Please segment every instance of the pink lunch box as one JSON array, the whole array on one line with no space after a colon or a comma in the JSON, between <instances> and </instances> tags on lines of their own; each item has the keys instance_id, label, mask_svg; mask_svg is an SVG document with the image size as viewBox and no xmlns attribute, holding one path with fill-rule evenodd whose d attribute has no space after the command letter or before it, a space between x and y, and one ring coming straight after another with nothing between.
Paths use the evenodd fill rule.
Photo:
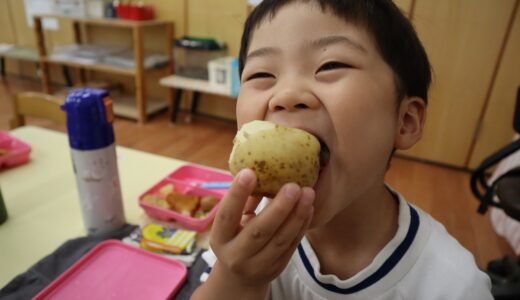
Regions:
<instances>
[{"instance_id":1,"label":"pink lunch box","mask_svg":"<svg viewBox=\"0 0 520 300\"><path fill-rule=\"evenodd\" d=\"M31 150L31 146L14 137L7 132L3 131L0 131L0 169L13 167L28 162Z\"/></svg>"},{"instance_id":2,"label":"pink lunch box","mask_svg":"<svg viewBox=\"0 0 520 300\"><path fill-rule=\"evenodd\" d=\"M212 182L229 182L233 180L231 174L213 169L197 165L187 165L179 168L164 178L142 194L139 198L139 204L150 217L160 220L169 221L175 221L185 228L201 232L205 230L213 220L216 214L219 204L227 190L228 189L206 189L201 187L201 183ZM188 195L201 196L215 196L219 201L204 218L196 218L188 215L184 215L173 210L157 206L143 202L143 198L147 195L153 195L160 198L165 197L158 192L161 188L169 184L173 185L176 192Z\"/></svg>"}]
</instances>

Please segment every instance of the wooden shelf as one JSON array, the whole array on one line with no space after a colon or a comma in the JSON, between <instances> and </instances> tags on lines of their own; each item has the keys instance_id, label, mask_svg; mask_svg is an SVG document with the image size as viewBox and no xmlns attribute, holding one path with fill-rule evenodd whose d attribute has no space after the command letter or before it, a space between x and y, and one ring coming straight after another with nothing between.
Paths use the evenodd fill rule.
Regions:
<instances>
[{"instance_id":1,"label":"wooden shelf","mask_svg":"<svg viewBox=\"0 0 520 300\"><path fill-rule=\"evenodd\" d=\"M115 95L111 96L113 103L114 115L134 119L139 119L139 112L136 106L136 99L134 95ZM146 115L152 115L168 108L167 102L163 99L151 98L147 98Z\"/></svg>"},{"instance_id":2,"label":"wooden shelf","mask_svg":"<svg viewBox=\"0 0 520 300\"><path fill-rule=\"evenodd\" d=\"M90 70L122 75L132 76L135 84L135 96L129 97L114 97L114 114L136 119L140 123L144 123L149 115L167 107L166 101L155 101L147 97L145 80L147 71L165 69L171 74L173 73L173 57L171 43L173 36L173 24L168 21L140 21L113 19L103 19L71 17L51 14L52 15L34 15L34 27L38 48L39 58L42 74L42 83L44 92L52 94L49 65L53 64L72 67L79 69L79 81L83 86L87 80L86 70ZM72 21L75 43L78 45L83 44L82 29L82 24L110 27L126 28L132 32L132 49L134 56L135 67L129 68L103 63L91 63L78 60L57 57L53 57L47 52L42 22L42 18L52 18L63 19ZM164 50L169 59L165 66L144 68L145 51L143 43L144 27L160 26L165 28L164 43ZM173 98L173 92L169 90L169 98Z\"/></svg>"},{"instance_id":3,"label":"wooden shelf","mask_svg":"<svg viewBox=\"0 0 520 300\"><path fill-rule=\"evenodd\" d=\"M135 76L136 72L135 68L126 67L120 66L114 64L98 63L83 63L78 61L63 59L48 57L41 57L46 63L57 64L80 68L90 70L118 74L122 75ZM168 67L168 63L164 65L155 67L144 68L143 71L147 71L160 70Z\"/></svg>"},{"instance_id":4,"label":"wooden shelf","mask_svg":"<svg viewBox=\"0 0 520 300\"><path fill-rule=\"evenodd\" d=\"M138 119L139 115L139 112L135 104L136 103L136 99L135 95L129 94L124 94L117 92L109 94L113 102L113 106L114 114L117 116L133 119ZM168 104L164 99L152 98L147 98L146 115L152 115L162 111L168 108ZM78 87L62 89L52 95L65 99L71 91Z\"/></svg>"},{"instance_id":5,"label":"wooden shelf","mask_svg":"<svg viewBox=\"0 0 520 300\"><path fill-rule=\"evenodd\" d=\"M6 75L5 58L10 59L27 61L31 62L38 63L39 61L38 51L35 49L27 47L16 46L12 46L12 47L5 51L0 51L0 76L5 77Z\"/></svg>"},{"instance_id":6,"label":"wooden shelf","mask_svg":"<svg viewBox=\"0 0 520 300\"><path fill-rule=\"evenodd\" d=\"M25 47L19 46L15 46L5 52L0 53L0 56L8 58L37 62L39 61L38 50L34 48Z\"/></svg>"},{"instance_id":7,"label":"wooden shelf","mask_svg":"<svg viewBox=\"0 0 520 300\"><path fill-rule=\"evenodd\" d=\"M113 18L115 19L107 18L98 18L76 17L68 16L52 14L44 14L36 16L39 18L51 18L63 20L67 20L84 24L91 25L131 28L132 27L151 27L164 25L168 25L171 23L167 21L155 20L144 20L140 21L136 20L128 20Z\"/></svg>"},{"instance_id":8,"label":"wooden shelf","mask_svg":"<svg viewBox=\"0 0 520 300\"><path fill-rule=\"evenodd\" d=\"M131 68L126 68L108 64L96 63L83 63L71 60L59 59L52 58L46 57L41 57L45 62L53 64L66 65L72 67L76 67L85 69L89 70L98 71L116 74L134 76L136 73L135 69Z\"/></svg>"}]
</instances>

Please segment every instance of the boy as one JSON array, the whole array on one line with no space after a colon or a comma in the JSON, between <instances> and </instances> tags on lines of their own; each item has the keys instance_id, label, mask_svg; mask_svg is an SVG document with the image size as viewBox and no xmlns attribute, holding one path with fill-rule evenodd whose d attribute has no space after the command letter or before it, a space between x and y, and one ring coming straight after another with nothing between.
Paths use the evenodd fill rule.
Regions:
<instances>
[{"instance_id":1,"label":"boy","mask_svg":"<svg viewBox=\"0 0 520 300\"><path fill-rule=\"evenodd\" d=\"M429 61L410 23L390 0L264 0L248 18L243 35L240 55L241 89L237 106L237 122L239 127L247 122L258 119L303 129L316 135L322 143L324 163L315 187L300 187L293 183L286 184L258 215L254 213L260 200L250 196L256 181L254 172L245 168L237 175L217 214L213 227L211 245L217 259L208 278L193 295L195 299L491 299L489 278L478 269L471 254L449 235L441 224L419 209L409 204L397 193L385 185L384 178L389 159L395 149L408 149L420 139L426 113L427 92L431 78Z\"/></svg>"}]
</instances>

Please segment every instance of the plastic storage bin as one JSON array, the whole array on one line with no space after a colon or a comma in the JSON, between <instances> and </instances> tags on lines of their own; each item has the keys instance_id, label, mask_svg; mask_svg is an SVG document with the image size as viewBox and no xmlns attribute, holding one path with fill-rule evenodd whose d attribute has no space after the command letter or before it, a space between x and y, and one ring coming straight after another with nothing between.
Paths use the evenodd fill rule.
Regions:
<instances>
[{"instance_id":1,"label":"plastic storage bin","mask_svg":"<svg viewBox=\"0 0 520 300\"><path fill-rule=\"evenodd\" d=\"M216 170L196 165L186 165L176 170L160 181L142 194L139 198L139 204L150 217L160 220L169 221L177 221L178 224L186 228L200 232L205 230L213 220L216 214L219 204L227 190L228 189L205 189L201 187L201 183L214 182L228 182L232 181L232 176L228 173L221 172ZM165 185L173 185L176 192L183 194L197 196L213 196L217 198L218 202L204 218L197 218L179 213L173 210L166 208L162 208L158 206L144 202L143 198L148 195L152 195L159 198L166 198L159 192Z\"/></svg>"},{"instance_id":2,"label":"plastic storage bin","mask_svg":"<svg viewBox=\"0 0 520 300\"><path fill-rule=\"evenodd\" d=\"M212 39L208 39L189 37L183 37L185 38L175 40L173 50L175 65L175 73L178 75L198 79L208 80L208 63L212 60L226 55L226 48L225 44L216 41Z\"/></svg>"},{"instance_id":3,"label":"plastic storage bin","mask_svg":"<svg viewBox=\"0 0 520 300\"><path fill-rule=\"evenodd\" d=\"M4 131L0 131L0 169L5 168L13 167L28 162L31 150L31 146L27 144L12 136L8 133Z\"/></svg>"}]
</instances>

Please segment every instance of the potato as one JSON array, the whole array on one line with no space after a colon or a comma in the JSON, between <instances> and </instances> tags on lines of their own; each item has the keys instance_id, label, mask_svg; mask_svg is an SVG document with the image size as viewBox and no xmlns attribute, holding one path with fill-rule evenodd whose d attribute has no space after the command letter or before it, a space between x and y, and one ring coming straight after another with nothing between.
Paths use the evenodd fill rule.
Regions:
<instances>
[{"instance_id":1,"label":"potato","mask_svg":"<svg viewBox=\"0 0 520 300\"><path fill-rule=\"evenodd\" d=\"M289 128L266 121L253 121L244 125L234 138L234 146L229 159L229 166L231 173L235 176L242 168L250 168L255 171L257 178L257 185L252 195L259 196L274 197L285 183L294 182L302 186L313 187L319 177L320 161L319 157L320 149L320 144L317 138L311 134L303 130L295 128Z\"/></svg>"}]
</instances>

